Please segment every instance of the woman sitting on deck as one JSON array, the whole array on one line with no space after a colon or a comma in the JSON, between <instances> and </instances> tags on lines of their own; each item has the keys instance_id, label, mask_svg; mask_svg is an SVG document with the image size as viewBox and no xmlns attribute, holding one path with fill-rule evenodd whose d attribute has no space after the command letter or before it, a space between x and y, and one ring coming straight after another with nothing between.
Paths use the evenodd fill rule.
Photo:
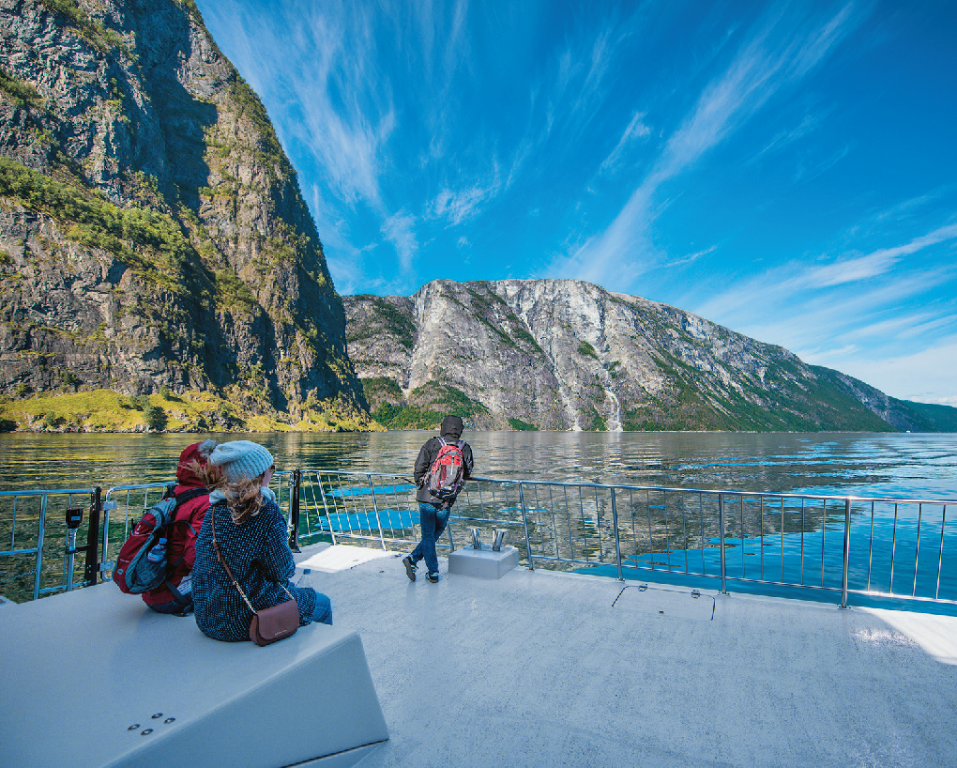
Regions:
<instances>
[{"instance_id":1,"label":"woman sitting on deck","mask_svg":"<svg viewBox=\"0 0 957 768\"><path fill-rule=\"evenodd\" d=\"M252 612L228 576L218 558L214 545L212 523L215 522L215 539L221 554L243 592L257 611L287 601L292 594L298 604L301 627L313 621L332 624L331 604L328 597L310 588L295 587L289 580L294 574L295 566L288 542L286 524L268 484L275 468L272 455L263 447L250 441L240 440L219 445L209 457L209 463L218 467L223 473L223 482L210 496L210 505L196 544L196 558L193 573L193 595L197 625L210 638L227 641L248 640Z\"/></svg>"}]
</instances>

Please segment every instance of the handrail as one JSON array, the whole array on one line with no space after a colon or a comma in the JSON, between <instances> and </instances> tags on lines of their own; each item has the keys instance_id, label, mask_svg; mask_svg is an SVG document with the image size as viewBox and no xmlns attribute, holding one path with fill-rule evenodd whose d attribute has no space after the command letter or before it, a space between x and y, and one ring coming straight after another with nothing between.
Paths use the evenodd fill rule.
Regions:
<instances>
[{"instance_id":1,"label":"handrail","mask_svg":"<svg viewBox=\"0 0 957 768\"><path fill-rule=\"evenodd\" d=\"M0 579L0 585L32 574L33 586L24 596L18 588L14 593L19 598L28 596L34 601L43 595L72 590L74 583L75 554L85 553L84 584L96 583L98 571L98 549L96 545L99 529L100 487L85 488L16 490L0 492L0 512L5 512L7 499L11 501L9 523L4 519L4 526L9 525L10 547L0 553L0 557L18 558L27 555L33 555L33 568L25 573L15 573L11 576ZM44 569L44 551L50 541L59 534L63 535L63 566L60 572ZM86 526L87 530L87 544L77 547L76 541L83 523L84 505L77 506L73 499L77 496L88 498ZM51 499L66 501L59 509L65 514L61 520L48 524L47 517L51 507ZM38 499L36 516L23 509L22 499ZM17 546L18 530L29 529L20 538L26 538L28 543Z\"/></svg>"},{"instance_id":2,"label":"handrail","mask_svg":"<svg viewBox=\"0 0 957 768\"><path fill-rule=\"evenodd\" d=\"M516 527L518 546L527 567L573 568L611 566L619 581L645 570L720 579L720 592L727 593L730 581L835 593L846 608L850 595L877 595L955 605L952 543L957 527L946 511L957 500L760 492L717 489L473 476L466 485L453 511L444 548L453 550L466 528ZM276 472L276 482L289 529L290 546L297 550L300 538L363 541L386 550L415 543L418 522L414 480L408 474L343 470L296 469ZM89 556L85 583L109 577L111 548L124 541L130 524L130 493L143 491L142 510L148 508L150 491L166 488L167 482L110 487L99 503L99 489L0 491L0 502L12 497L15 520L18 498L39 497L42 501L34 546L13 547L0 555L37 555L34 598L48 591L40 588L47 496L91 494L91 523L100 539L99 551ZM907 571L911 551L914 559L905 594L894 590L895 571ZM127 493L125 526L120 537L114 526L120 493ZM62 589L72 586L71 553L84 550L67 545ZM926 555L929 546L937 550L937 562ZM766 562L774 570L779 558L779 573L766 574ZM93 519L102 512L102 526Z\"/></svg>"}]
</instances>

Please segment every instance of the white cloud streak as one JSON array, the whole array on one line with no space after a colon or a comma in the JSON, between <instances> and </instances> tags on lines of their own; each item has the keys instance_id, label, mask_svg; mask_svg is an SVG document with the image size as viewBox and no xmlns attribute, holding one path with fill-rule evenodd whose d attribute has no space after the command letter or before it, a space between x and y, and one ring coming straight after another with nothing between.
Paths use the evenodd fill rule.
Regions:
<instances>
[{"instance_id":1,"label":"white cloud streak","mask_svg":"<svg viewBox=\"0 0 957 768\"><path fill-rule=\"evenodd\" d=\"M456 226L478 214L481 204L494 195L498 186L488 187L474 186L466 189L455 191L445 189L440 192L429 206L430 214L437 218L446 218L452 226Z\"/></svg>"},{"instance_id":2,"label":"white cloud streak","mask_svg":"<svg viewBox=\"0 0 957 768\"><path fill-rule=\"evenodd\" d=\"M418 247L415 231L415 218L404 211L391 216L383 222L381 230L386 239L393 244L398 255L402 271L406 273L411 271L413 259Z\"/></svg>"},{"instance_id":3,"label":"white cloud streak","mask_svg":"<svg viewBox=\"0 0 957 768\"><path fill-rule=\"evenodd\" d=\"M622 135L616 147L600 165L600 171L614 171L618 170L627 147L637 139L646 137L651 133L651 129L643 121L647 113L641 112L634 115Z\"/></svg>"},{"instance_id":4,"label":"white cloud streak","mask_svg":"<svg viewBox=\"0 0 957 768\"><path fill-rule=\"evenodd\" d=\"M819 265L791 264L780 266L695 306L693 312L762 341L783 345L808 362L832 366L857 377L897 397L927 401L933 391L953 392L957 384L957 376L946 386L936 373L930 375L944 390L919 384L923 369L914 368L908 372L903 364L897 367L882 361L931 360L931 350L937 349L957 331L957 313L953 303L914 303L915 298L928 294L954 280L957 269L948 262L932 268L927 258L916 259L924 250L957 242L957 225L946 225L905 243ZM952 366L954 359L943 356L938 362Z\"/></svg>"},{"instance_id":5,"label":"white cloud streak","mask_svg":"<svg viewBox=\"0 0 957 768\"><path fill-rule=\"evenodd\" d=\"M655 255L651 234L654 213L652 202L662 184L675 178L690 168L705 154L742 126L776 94L794 85L820 64L857 22L849 4L824 21L814 20L799 24L785 11L765 21L758 31L743 45L726 71L705 88L691 112L667 141L653 168L634 192L609 227L601 234L590 239L575 253L556 262L550 271L554 276L571 276L600 283L613 280L619 285L622 272L636 276L650 267Z\"/></svg>"},{"instance_id":6,"label":"white cloud streak","mask_svg":"<svg viewBox=\"0 0 957 768\"><path fill-rule=\"evenodd\" d=\"M864 355L832 353L810 357L809 362L835 368L862 380L895 397L914 401L957 406L957 336L951 335L926 348L914 353L876 359Z\"/></svg>"}]
</instances>

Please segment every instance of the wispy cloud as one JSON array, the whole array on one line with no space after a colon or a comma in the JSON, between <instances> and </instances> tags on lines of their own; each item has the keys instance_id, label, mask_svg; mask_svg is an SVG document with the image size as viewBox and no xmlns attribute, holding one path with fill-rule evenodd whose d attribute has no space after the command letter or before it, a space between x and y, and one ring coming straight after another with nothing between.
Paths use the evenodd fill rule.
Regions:
<instances>
[{"instance_id":1,"label":"wispy cloud","mask_svg":"<svg viewBox=\"0 0 957 768\"><path fill-rule=\"evenodd\" d=\"M787 147L817 130L824 122L826 115L822 114L807 114L797 126L781 132L774 136L768 144L748 161L753 163L764 157L781 151Z\"/></svg>"},{"instance_id":2,"label":"wispy cloud","mask_svg":"<svg viewBox=\"0 0 957 768\"><path fill-rule=\"evenodd\" d=\"M957 225L947 225L899 246L880 249L870 254L837 259L827 264L815 265L793 263L771 269L718 295L712 296L695 308L696 313L746 332L753 332L759 322L766 330L769 326L764 318L782 318L781 329L792 327L785 335L790 339L795 332L806 335L809 328L821 325L823 336L834 331L834 319L841 314L856 319L872 314L892 302L924 292L951 279L954 270L950 268L925 269L897 275L895 269L903 259L931 246L957 238ZM828 296L828 290L842 286L853 287L838 303ZM793 326L794 309L808 314L810 325ZM766 306L775 306L775 313L767 313ZM779 335L773 337L777 343L785 343ZM768 339L767 333L757 338Z\"/></svg>"},{"instance_id":3,"label":"wispy cloud","mask_svg":"<svg viewBox=\"0 0 957 768\"><path fill-rule=\"evenodd\" d=\"M896 266L901 259L933 245L957 238L957 224L950 224L939 228L925 235L898 246L878 250L865 256L843 260L813 269L797 280L797 287L823 288L867 279L886 274Z\"/></svg>"},{"instance_id":4,"label":"wispy cloud","mask_svg":"<svg viewBox=\"0 0 957 768\"><path fill-rule=\"evenodd\" d=\"M481 204L495 194L498 185L487 187L474 186L466 189L455 191L444 189L438 194L429 207L430 213L434 217L447 219L451 225L455 226L473 217L479 212Z\"/></svg>"},{"instance_id":5,"label":"wispy cloud","mask_svg":"<svg viewBox=\"0 0 957 768\"><path fill-rule=\"evenodd\" d=\"M957 225L949 224L897 246L882 248L868 254L851 256L816 265L792 263L769 270L697 305L694 312L752 337L787 347L809 362L832 366L858 377L898 397L918 398L920 388L916 373L908 386L897 389L905 374L882 378L862 374L871 371L890 372L891 368L873 361L906 358L940 346L942 339L957 333L957 301L919 300L952 283L957 275L957 266L939 250L957 243ZM956 359L940 358L941 366L953 368ZM936 246L937 260L928 256Z\"/></svg>"},{"instance_id":6,"label":"wispy cloud","mask_svg":"<svg viewBox=\"0 0 957 768\"><path fill-rule=\"evenodd\" d=\"M600 171L614 171L618 169L626 149L634 140L648 136L651 132L651 128L644 123L645 111L634 115L622 135L617 145L601 164Z\"/></svg>"},{"instance_id":7,"label":"wispy cloud","mask_svg":"<svg viewBox=\"0 0 957 768\"><path fill-rule=\"evenodd\" d=\"M286 147L302 146L318 162L322 177L333 193L349 204L361 199L381 207L380 176L382 169L382 151L397 123L388 80L371 70L375 61L375 9L361 4L331 0L322 4L292 3L277 5L267 20L252 7L213 5L209 12L215 14L217 27L228 29L234 62L250 79L258 93L285 95L270 100L270 112ZM375 91L368 87L369 81L378 83Z\"/></svg>"},{"instance_id":8,"label":"wispy cloud","mask_svg":"<svg viewBox=\"0 0 957 768\"><path fill-rule=\"evenodd\" d=\"M576 19L562 49L550 59L547 69L531 89L533 105L541 104L541 120L534 127L537 143L543 147L547 144L553 161L559 156L580 151L582 138L598 113L600 105L611 86L611 82L622 73L616 66L626 43L640 32L646 22L648 2L622 18L620 7L605 14L587 13Z\"/></svg>"},{"instance_id":9,"label":"wispy cloud","mask_svg":"<svg viewBox=\"0 0 957 768\"><path fill-rule=\"evenodd\" d=\"M853 350L816 356L808 361L835 368L875 386L885 392L901 399L923 402L957 406L957 395L953 384L957 377L957 335L950 335L917 352L893 356L874 357L866 354L858 354Z\"/></svg>"},{"instance_id":10,"label":"wispy cloud","mask_svg":"<svg viewBox=\"0 0 957 768\"><path fill-rule=\"evenodd\" d=\"M414 257L418 247L415 231L415 218L407 213L401 211L391 216L383 222L381 230L386 239L393 244L398 255L402 272L407 274L411 271Z\"/></svg>"},{"instance_id":11,"label":"wispy cloud","mask_svg":"<svg viewBox=\"0 0 957 768\"><path fill-rule=\"evenodd\" d=\"M671 260L662 266L671 267L681 266L693 263L701 258L710 254L717 250L718 245L713 245L708 248L688 255Z\"/></svg>"},{"instance_id":12,"label":"wispy cloud","mask_svg":"<svg viewBox=\"0 0 957 768\"><path fill-rule=\"evenodd\" d=\"M764 20L757 30L741 47L728 68L704 89L692 110L668 140L653 167L608 228L600 235L594 237L575 253L553 265L552 273L558 276L573 276L588 280L619 280L622 267L630 274L639 274L649 266L648 257L655 250L651 245L652 202L661 185L688 170L705 154L745 124L776 94L792 86L818 66L858 21L849 3L834 15L823 19L796 19L786 10ZM647 262L639 267L639 259Z\"/></svg>"}]
</instances>

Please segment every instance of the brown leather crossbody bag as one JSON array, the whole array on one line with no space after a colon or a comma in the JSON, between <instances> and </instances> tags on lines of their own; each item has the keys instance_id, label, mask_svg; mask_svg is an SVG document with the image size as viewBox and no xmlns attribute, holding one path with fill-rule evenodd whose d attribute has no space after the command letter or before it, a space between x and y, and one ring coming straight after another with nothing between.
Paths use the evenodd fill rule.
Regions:
<instances>
[{"instance_id":1,"label":"brown leather crossbody bag","mask_svg":"<svg viewBox=\"0 0 957 768\"><path fill-rule=\"evenodd\" d=\"M294 597L284 585L279 584L291 599L280 604L257 611L253 606L233 575L221 554L216 537L214 510L209 508L213 544L218 558L229 578L253 614L249 629L249 639L261 647L293 635L299 627L299 612L298 605Z\"/></svg>"}]
</instances>

